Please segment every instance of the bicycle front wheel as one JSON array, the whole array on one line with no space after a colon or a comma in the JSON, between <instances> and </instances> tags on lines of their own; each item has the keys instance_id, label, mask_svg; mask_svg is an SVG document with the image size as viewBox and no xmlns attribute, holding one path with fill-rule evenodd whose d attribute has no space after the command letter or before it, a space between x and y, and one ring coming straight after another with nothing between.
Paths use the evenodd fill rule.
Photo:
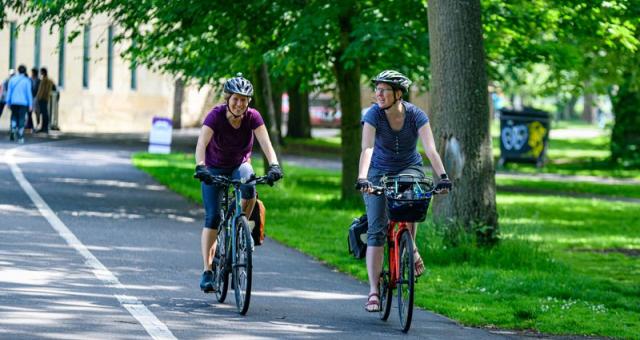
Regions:
<instances>
[{"instance_id":1,"label":"bicycle front wheel","mask_svg":"<svg viewBox=\"0 0 640 340\"><path fill-rule=\"evenodd\" d=\"M243 215L237 219L236 226L236 257L233 266L233 278L237 310L241 315L245 315L249 308L251 291L252 277L252 246L251 233L247 218Z\"/></svg>"},{"instance_id":2,"label":"bicycle front wheel","mask_svg":"<svg viewBox=\"0 0 640 340\"><path fill-rule=\"evenodd\" d=\"M399 279L397 283L398 308L401 326L403 332L407 333L411 325L413 309L414 299L415 272L414 271L414 251L413 242L410 234L407 230L401 233L398 252L399 258Z\"/></svg>"},{"instance_id":3,"label":"bicycle front wheel","mask_svg":"<svg viewBox=\"0 0 640 340\"><path fill-rule=\"evenodd\" d=\"M224 303L227 295L229 282L229 267L227 266L228 250L226 244L225 229L221 226L217 239L217 244L212 266L213 272L215 294L218 302Z\"/></svg>"},{"instance_id":4,"label":"bicycle front wheel","mask_svg":"<svg viewBox=\"0 0 640 340\"><path fill-rule=\"evenodd\" d=\"M389 245L387 244L384 248L385 260L384 258L383 266L378 283L378 290L380 293L380 307L379 316L381 320L386 321L390 314L392 302L393 292L391 285L390 267L389 258L390 260L389 251Z\"/></svg>"}]
</instances>

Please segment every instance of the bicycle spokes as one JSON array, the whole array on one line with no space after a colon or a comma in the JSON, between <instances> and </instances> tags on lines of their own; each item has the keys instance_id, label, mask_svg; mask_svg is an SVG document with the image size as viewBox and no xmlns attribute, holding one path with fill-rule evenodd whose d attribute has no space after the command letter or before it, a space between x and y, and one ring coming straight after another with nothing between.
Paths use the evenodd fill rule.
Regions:
<instances>
[{"instance_id":1,"label":"bicycle spokes","mask_svg":"<svg viewBox=\"0 0 640 340\"><path fill-rule=\"evenodd\" d=\"M399 254L399 276L397 286L398 307L400 320L403 332L407 332L410 327L412 318L414 298L414 290L415 282L413 242L410 233L407 231L401 234L400 239L398 252Z\"/></svg>"},{"instance_id":2,"label":"bicycle spokes","mask_svg":"<svg viewBox=\"0 0 640 340\"><path fill-rule=\"evenodd\" d=\"M236 299L236 305L240 314L245 315L248 309L250 301L252 273L252 250L250 237L251 237L246 217L243 215L238 218L236 226L236 254L233 266L233 275Z\"/></svg>"}]
</instances>

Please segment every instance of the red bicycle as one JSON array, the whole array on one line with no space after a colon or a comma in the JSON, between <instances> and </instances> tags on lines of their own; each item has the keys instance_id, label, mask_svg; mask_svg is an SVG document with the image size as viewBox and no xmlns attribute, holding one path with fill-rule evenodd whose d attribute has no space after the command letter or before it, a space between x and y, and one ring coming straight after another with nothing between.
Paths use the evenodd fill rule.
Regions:
<instances>
[{"instance_id":1,"label":"red bicycle","mask_svg":"<svg viewBox=\"0 0 640 340\"><path fill-rule=\"evenodd\" d=\"M380 187L373 187L373 194L386 196L389 216L387 239L385 246L385 259L378 286L380 294L380 308L379 315L381 320L386 321L390 314L393 295L393 290L397 289L398 310L402 331L406 333L410 329L413 311L414 299L414 292L416 280L414 261L414 244L408 223L424 221L430 201L434 193L433 183L427 179L423 179L410 175L400 175L382 178Z\"/></svg>"}]
</instances>

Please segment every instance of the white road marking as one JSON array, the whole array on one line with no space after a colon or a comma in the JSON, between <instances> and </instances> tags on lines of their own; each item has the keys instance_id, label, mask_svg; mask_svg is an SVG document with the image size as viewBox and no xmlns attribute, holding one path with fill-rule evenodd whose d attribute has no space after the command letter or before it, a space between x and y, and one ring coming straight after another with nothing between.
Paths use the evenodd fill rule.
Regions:
<instances>
[{"instance_id":1,"label":"white road marking","mask_svg":"<svg viewBox=\"0 0 640 340\"><path fill-rule=\"evenodd\" d=\"M105 283L109 287L125 292L126 289L119 281L116 276L107 269L87 248L56 215L28 181L15 161L14 156L20 147L7 151L5 160L17 181L25 192L30 198L41 214L49 223L58 234L73 248L85 258L85 264L92 268L94 275ZM155 339L176 339L175 337L165 324L160 321L147 307L134 296L122 295L115 295L115 297L120 303L144 328L151 337Z\"/></svg>"}]
</instances>

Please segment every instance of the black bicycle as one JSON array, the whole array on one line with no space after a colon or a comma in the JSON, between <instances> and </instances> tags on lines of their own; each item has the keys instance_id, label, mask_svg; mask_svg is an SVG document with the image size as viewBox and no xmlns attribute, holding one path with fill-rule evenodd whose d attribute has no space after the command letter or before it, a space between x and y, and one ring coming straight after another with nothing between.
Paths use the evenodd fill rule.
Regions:
<instances>
[{"instance_id":1,"label":"black bicycle","mask_svg":"<svg viewBox=\"0 0 640 340\"><path fill-rule=\"evenodd\" d=\"M211 184L223 187L220 213L221 221L218 231L217 244L212 266L214 290L218 301L223 303L226 298L229 286L229 276L231 276L231 284L235 291L235 297L237 310L242 315L246 315L250 303L252 279L252 255L254 246L248 221L241 207L240 200L241 194L240 185L250 183L269 184L267 176L257 177L253 176L246 180L231 179L230 177L221 175L210 175Z\"/></svg>"}]
</instances>

